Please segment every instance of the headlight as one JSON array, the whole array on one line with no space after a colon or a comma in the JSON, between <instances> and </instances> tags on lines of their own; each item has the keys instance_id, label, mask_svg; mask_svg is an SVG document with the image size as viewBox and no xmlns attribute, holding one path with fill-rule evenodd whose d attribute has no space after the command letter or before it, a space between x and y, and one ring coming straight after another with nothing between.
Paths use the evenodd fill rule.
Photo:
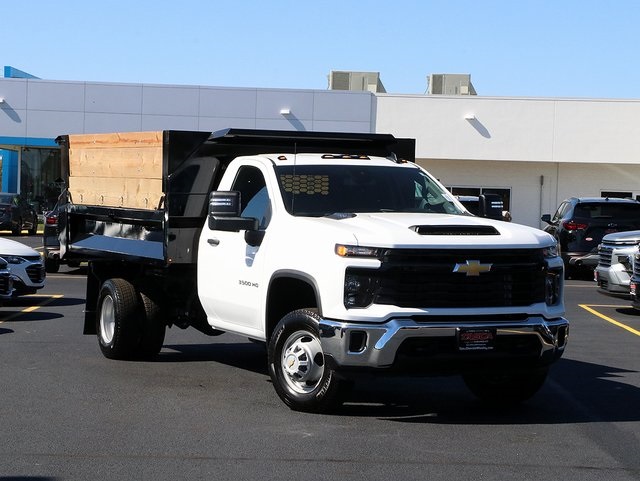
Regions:
<instances>
[{"instance_id":1,"label":"headlight","mask_svg":"<svg viewBox=\"0 0 640 481\"><path fill-rule=\"evenodd\" d=\"M1 256L10 264L20 264L26 262L26 260L20 257L16 256Z\"/></svg>"},{"instance_id":2,"label":"headlight","mask_svg":"<svg viewBox=\"0 0 640 481\"><path fill-rule=\"evenodd\" d=\"M378 248L362 246L356 246L336 244L335 249L336 254L342 257L360 257L379 258L383 249Z\"/></svg>"},{"instance_id":3,"label":"headlight","mask_svg":"<svg viewBox=\"0 0 640 481\"><path fill-rule=\"evenodd\" d=\"M365 273L347 273L345 277L344 292L344 304L347 309L352 308L365 308L372 304L376 293L379 287L379 279Z\"/></svg>"},{"instance_id":4,"label":"headlight","mask_svg":"<svg viewBox=\"0 0 640 481\"><path fill-rule=\"evenodd\" d=\"M560 301L561 297L561 276L556 272L548 272L545 279L545 303L549 306L556 305Z\"/></svg>"},{"instance_id":5,"label":"headlight","mask_svg":"<svg viewBox=\"0 0 640 481\"><path fill-rule=\"evenodd\" d=\"M552 246L550 246L543 248L543 255L545 259L547 259L551 258L558 257L559 253L558 245L557 243Z\"/></svg>"}]
</instances>

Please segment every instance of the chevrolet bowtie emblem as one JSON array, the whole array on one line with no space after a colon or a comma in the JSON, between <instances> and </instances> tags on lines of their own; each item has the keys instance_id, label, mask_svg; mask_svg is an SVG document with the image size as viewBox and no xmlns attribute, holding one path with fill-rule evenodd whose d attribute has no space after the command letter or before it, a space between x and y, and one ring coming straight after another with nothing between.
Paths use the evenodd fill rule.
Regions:
<instances>
[{"instance_id":1,"label":"chevrolet bowtie emblem","mask_svg":"<svg viewBox=\"0 0 640 481\"><path fill-rule=\"evenodd\" d=\"M457 263L452 271L455 273L463 273L467 276L478 276L482 273L485 273L490 271L492 267L491 263L487 264L483 264L476 260L467 260L465 264Z\"/></svg>"}]
</instances>

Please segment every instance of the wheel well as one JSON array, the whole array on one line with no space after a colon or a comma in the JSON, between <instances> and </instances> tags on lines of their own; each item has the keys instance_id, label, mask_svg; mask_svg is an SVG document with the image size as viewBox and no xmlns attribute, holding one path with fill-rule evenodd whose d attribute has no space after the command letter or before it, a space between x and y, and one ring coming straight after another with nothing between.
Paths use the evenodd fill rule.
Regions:
<instances>
[{"instance_id":1,"label":"wheel well","mask_svg":"<svg viewBox=\"0 0 640 481\"><path fill-rule=\"evenodd\" d=\"M308 280L288 277L282 277L276 279L272 282L268 293L266 319L266 338L269 339L278 322L288 313L300 308L320 308L314 288Z\"/></svg>"}]
</instances>

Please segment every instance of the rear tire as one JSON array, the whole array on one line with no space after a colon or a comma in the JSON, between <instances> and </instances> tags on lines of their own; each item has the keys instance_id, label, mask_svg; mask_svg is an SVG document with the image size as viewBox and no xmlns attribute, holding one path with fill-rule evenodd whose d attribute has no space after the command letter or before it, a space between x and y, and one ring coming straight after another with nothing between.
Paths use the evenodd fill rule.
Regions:
<instances>
[{"instance_id":1,"label":"rear tire","mask_svg":"<svg viewBox=\"0 0 640 481\"><path fill-rule=\"evenodd\" d=\"M533 396L543 385L548 373L548 367L515 370L496 370L468 373L463 375L463 380L471 392L481 400L492 404L503 405L514 405L525 401Z\"/></svg>"},{"instance_id":2,"label":"rear tire","mask_svg":"<svg viewBox=\"0 0 640 481\"><path fill-rule=\"evenodd\" d=\"M290 312L278 323L269 342L268 351L268 363L269 371L275 390L284 403L293 410L308 412L326 412L337 406L340 402L346 386L344 382L336 377L335 372L326 365L318 333L318 323L320 318L314 310L303 309Z\"/></svg>"},{"instance_id":3,"label":"rear tire","mask_svg":"<svg viewBox=\"0 0 640 481\"><path fill-rule=\"evenodd\" d=\"M130 359L134 357L141 337L141 321L144 317L144 311L134 286L124 279L117 278L105 281L100 290L96 320L96 330L100 348L104 356L110 359Z\"/></svg>"},{"instance_id":4,"label":"rear tire","mask_svg":"<svg viewBox=\"0 0 640 481\"><path fill-rule=\"evenodd\" d=\"M157 303L143 293L139 293L144 308L145 318L143 323L142 336L140 340L140 354L143 358L148 359L155 357L161 350L164 342L166 327L161 315L161 310Z\"/></svg>"},{"instance_id":5,"label":"rear tire","mask_svg":"<svg viewBox=\"0 0 640 481\"><path fill-rule=\"evenodd\" d=\"M22 225L22 219L19 219L17 224L12 225L12 227L11 231L13 236L17 236L21 235Z\"/></svg>"},{"instance_id":6,"label":"rear tire","mask_svg":"<svg viewBox=\"0 0 640 481\"><path fill-rule=\"evenodd\" d=\"M45 271L48 273L56 273L59 271L60 267L60 260L57 258L45 258Z\"/></svg>"},{"instance_id":7,"label":"rear tire","mask_svg":"<svg viewBox=\"0 0 640 481\"><path fill-rule=\"evenodd\" d=\"M37 234L38 224L38 222L37 217L35 217L32 222L32 224L30 228L28 230L28 235L32 236Z\"/></svg>"}]
</instances>

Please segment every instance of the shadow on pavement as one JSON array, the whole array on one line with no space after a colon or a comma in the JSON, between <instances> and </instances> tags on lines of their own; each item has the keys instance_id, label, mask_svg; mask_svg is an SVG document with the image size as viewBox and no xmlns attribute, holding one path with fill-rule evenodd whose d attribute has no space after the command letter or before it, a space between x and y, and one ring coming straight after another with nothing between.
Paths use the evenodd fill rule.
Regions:
<instances>
[{"instance_id":1,"label":"shadow on pavement","mask_svg":"<svg viewBox=\"0 0 640 481\"><path fill-rule=\"evenodd\" d=\"M609 366L562 358L552 368L546 383L536 395L521 405L510 407L493 406L477 400L466 387L460 376L440 377L404 377L370 376L357 381L346 397L344 405L331 414L351 416L374 417L399 422L449 424L543 424L629 422L640 421L640 387L625 382L625 375L637 372ZM252 343L213 344L165 345L156 362L215 362L268 376L265 346Z\"/></svg>"}]
</instances>

